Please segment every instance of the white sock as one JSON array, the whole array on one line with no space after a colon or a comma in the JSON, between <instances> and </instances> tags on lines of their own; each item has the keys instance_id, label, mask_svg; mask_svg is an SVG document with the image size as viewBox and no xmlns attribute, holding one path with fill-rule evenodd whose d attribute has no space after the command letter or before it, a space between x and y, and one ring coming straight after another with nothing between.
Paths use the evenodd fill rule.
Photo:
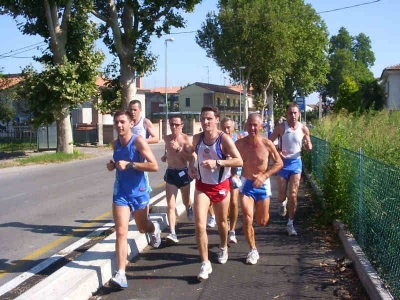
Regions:
<instances>
[{"instance_id":1,"label":"white sock","mask_svg":"<svg viewBox=\"0 0 400 300\"><path fill-rule=\"evenodd\" d=\"M290 220L289 218L287 225L293 225L293 220Z\"/></svg>"},{"instance_id":2,"label":"white sock","mask_svg":"<svg viewBox=\"0 0 400 300\"><path fill-rule=\"evenodd\" d=\"M286 206L287 202L287 198L286 197L285 202L284 200L281 204L282 206Z\"/></svg>"},{"instance_id":3,"label":"white sock","mask_svg":"<svg viewBox=\"0 0 400 300\"><path fill-rule=\"evenodd\" d=\"M171 230L173 229L170 230L171 234L175 235L176 234L175 230Z\"/></svg>"},{"instance_id":4,"label":"white sock","mask_svg":"<svg viewBox=\"0 0 400 300\"><path fill-rule=\"evenodd\" d=\"M125 270L120 270L122 269L118 270L118 273L123 276L125 275Z\"/></svg>"}]
</instances>

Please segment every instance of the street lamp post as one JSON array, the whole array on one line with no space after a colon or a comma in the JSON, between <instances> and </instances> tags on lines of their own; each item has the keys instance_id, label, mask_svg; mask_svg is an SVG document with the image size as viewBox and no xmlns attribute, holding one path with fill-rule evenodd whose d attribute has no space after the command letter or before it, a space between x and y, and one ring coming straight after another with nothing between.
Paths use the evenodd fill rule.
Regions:
<instances>
[{"instance_id":1,"label":"street lamp post","mask_svg":"<svg viewBox=\"0 0 400 300\"><path fill-rule=\"evenodd\" d=\"M240 110L239 117L239 126L240 132L242 129L242 102L241 98L242 94L242 73L240 72L246 68L245 66L241 66L240 68L239 66L240 80L240 86L239 84L240 90L239 107L239 112Z\"/></svg>"},{"instance_id":2,"label":"street lamp post","mask_svg":"<svg viewBox=\"0 0 400 300\"><path fill-rule=\"evenodd\" d=\"M173 42L174 40L174 38L170 38L165 40L165 105L166 109L165 124L165 137L168 133L168 99L167 82L167 46L168 42Z\"/></svg>"}]
</instances>

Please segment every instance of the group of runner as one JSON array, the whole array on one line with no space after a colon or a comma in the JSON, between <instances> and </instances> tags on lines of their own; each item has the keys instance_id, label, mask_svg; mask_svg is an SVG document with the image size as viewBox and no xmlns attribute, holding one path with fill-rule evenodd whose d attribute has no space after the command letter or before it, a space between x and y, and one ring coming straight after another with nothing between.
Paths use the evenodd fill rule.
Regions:
<instances>
[{"instance_id":1,"label":"group of runner","mask_svg":"<svg viewBox=\"0 0 400 300\"><path fill-rule=\"evenodd\" d=\"M203 106L200 117L202 131L191 138L182 132L183 124L182 116L172 115L169 121L171 134L165 136L165 153L160 159L168 165L164 178L166 183L167 215L170 232L166 239L174 243L179 242L176 230L176 218L175 209L178 190L180 189L188 220L194 220L196 241L200 256L201 264L198 280L207 279L212 271L211 263L208 257L208 243L207 228L210 207L212 207L220 238L218 262L224 264L228 259L228 242L237 243L235 229L238 217L238 204L240 199L243 218L243 231L249 247L246 259L246 264L256 264L259 258L254 236L253 218L259 226L264 226L268 223L271 192L270 176L278 172L278 199L281 204L279 213L286 216L286 205L289 204L289 220L286 228L289 235L297 235L293 225L293 221L297 205L297 195L302 169L300 153L303 145L308 151L312 149L308 128L298 121L300 113L299 107L293 103L287 107L287 121L277 126L269 139L261 135L263 124L261 115L257 113L250 114L245 125L248 134L242 137L234 133L234 122L229 118L224 118L219 129L220 115L218 108L211 106ZM113 214L116 227L116 253L118 269L111 282L122 288L128 287L125 274L127 250L127 236L130 212L132 213L140 232L149 234L151 246L158 248L161 242L161 231L159 225L148 220L149 186L147 172L158 171L158 165L148 144L159 142L150 121L140 116L141 105L139 101L135 100L129 104L130 111L118 111L114 116L114 125L119 138L113 142L114 157L106 166L109 171L116 169L116 177L113 196ZM190 183L195 180L194 202L190 198ZM279 137L278 150L272 142ZM289 192L286 198L286 191L289 186Z\"/></svg>"}]
</instances>

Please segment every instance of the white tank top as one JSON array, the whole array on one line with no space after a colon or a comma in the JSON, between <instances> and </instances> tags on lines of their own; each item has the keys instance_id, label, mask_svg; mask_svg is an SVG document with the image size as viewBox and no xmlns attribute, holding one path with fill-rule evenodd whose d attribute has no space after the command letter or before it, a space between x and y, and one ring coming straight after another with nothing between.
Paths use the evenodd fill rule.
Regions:
<instances>
[{"instance_id":1,"label":"white tank top","mask_svg":"<svg viewBox=\"0 0 400 300\"><path fill-rule=\"evenodd\" d=\"M147 139L147 130L144 122L144 118L142 117L141 117L138 123L133 126L131 131L132 131L133 134L139 135L143 137L145 139Z\"/></svg>"},{"instance_id":2,"label":"white tank top","mask_svg":"<svg viewBox=\"0 0 400 300\"><path fill-rule=\"evenodd\" d=\"M303 141L304 134L302 128L303 124L299 123L297 124L297 128L293 130L288 125L287 121L284 122L285 128L285 129L284 133L281 138L281 145L280 149L281 149L283 155L286 156L286 159L295 159L300 158L301 154L302 141Z\"/></svg>"},{"instance_id":3,"label":"white tank top","mask_svg":"<svg viewBox=\"0 0 400 300\"><path fill-rule=\"evenodd\" d=\"M218 167L212 170L202 167L201 163L206 160L212 160L227 159L227 156L223 154L221 147L221 138L224 133L222 131L214 143L215 144L210 145L206 145L203 140L204 134L201 134L199 141L196 146L196 151L198 162L198 179L202 182L208 184L217 184L225 180L230 177L230 167Z\"/></svg>"}]
</instances>

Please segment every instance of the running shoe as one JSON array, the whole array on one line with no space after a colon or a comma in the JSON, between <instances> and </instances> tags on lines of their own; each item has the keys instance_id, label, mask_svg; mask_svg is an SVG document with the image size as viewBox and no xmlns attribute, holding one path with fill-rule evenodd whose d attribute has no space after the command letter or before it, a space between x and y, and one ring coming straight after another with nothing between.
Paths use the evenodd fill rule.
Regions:
<instances>
[{"instance_id":1,"label":"running shoe","mask_svg":"<svg viewBox=\"0 0 400 300\"><path fill-rule=\"evenodd\" d=\"M166 238L168 240L176 244L177 243L179 243L179 241L176 234L174 234L170 233Z\"/></svg>"},{"instance_id":2,"label":"running shoe","mask_svg":"<svg viewBox=\"0 0 400 300\"><path fill-rule=\"evenodd\" d=\"M248 254L246 260L246 264L250 264L252 265L256 264L259 258L259 254L257 249L251 249Z\"/></svg>"},{"instance_id":3,"label":"running shoe","mask_svg":"<svg viewBox=\"0 0 400 300\"><path fill-rule=\"evenodd\" d=\"M289 236L297 236L297 233L294 228L293 224L287 224L286 229Z\"/></svg>"},{"instance_id":4,"label":"running shoe","mask_svg":"<svg viewBox=\"0 0 400 300\"><path fill-rule=\"evenodd\" d=\"M155 229L153 233L151 233L150 238L150 243L154 248L158 248L160 246L161 242L161 232L159 224L157 222L153 222Z\"/></svg>"},{"instance_id":5,"label":"running shoe","mask_svg":"<svg viewBox=\"0 0 400 300\"><path fill-rule=\"evenodd\" d=\"M230 230L228 234L228 237L229 243L233 243L235 244L237 243L237 239L235 233L235 231L231 230Z\"/></svg>"},{"instance_id":6,"label":"running shoe","mask_svg":"<svg viewBox=\"0 0 400 300\"><path fill-rule=\"evenodd\" d=\"M187 218L189 221L193 221L194 220L194 216L193 207L191 206L186 208Z\"/></svg>"},{"instance_id":7,"label":"running shoe","mask_svg":"<svg viewBox=\"0 0 400 300\"><path fill-rule=\"evenodd\" d=\"M201 267L201 269L197 277L199 281L205 280L209 278L209 274L213 273L212 272L212 267L210 261L206 261L208 262L202 262Z\"/></svg>"},{"instance_id":8,"label":"running shoe","mask_svg":"<svg viewBox=\"0 0 400 300\"><path fill-rule=\"evenodd\" d=\"M117 271L115 271L115 274L113 278L112 276L111 283L111 284L120 288L127 288L128 286L126 277L125 273L124 275L122 275Z\"/></svg>"},{"instance_id":9,"label":"running shoe","mask_svg":"<svg viewBox=\"0 0 400 300\"><path fill-rule=\"evenodd\" d=\"M285 201L280 204L279 213L280 216L282 217L286 216L287 212L287 199L286 197Z\"/></svg>"},{"instance_id":10,"label":"running shoe","mask_svg":"<svg viewBox=\"0 0 400 300\"><path fill-rule=\"evenodd\" d=\"M210 216L208 219L207 226L212 228L216 226L216 223L215 216Z\"/></svg>"},{"instance_id":11,"label":"running shoe","mask_svg":"<svg viewBox=\"0 0 400 300\"><path fill-rule=\"evenodd\" d=\"M221 264L225 264L227 262L228 258L228 247L224 247L226 248L221 248L219 249L218 258L218 262Z\"/></svg>"}]
</instances>

